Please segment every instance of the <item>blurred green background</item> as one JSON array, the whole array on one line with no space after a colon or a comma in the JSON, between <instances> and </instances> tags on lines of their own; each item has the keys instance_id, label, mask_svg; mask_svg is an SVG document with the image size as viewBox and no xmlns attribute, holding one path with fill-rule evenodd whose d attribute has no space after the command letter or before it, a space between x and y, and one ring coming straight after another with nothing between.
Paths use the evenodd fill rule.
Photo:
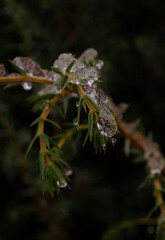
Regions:
<instances>
[{"instance_id":1,"label":"blurred green background","mask_svg":"<svg viewBox=\"0 0 165 240\"><path fill-rule=\"evenodd\" d=\"M26 99L35 91L35 87L31 92L25 92L20 86L4 90L1 85L0 90L0 145L1 149L0 160L0 187L1 191L0 220L0 239L34 240L78 240L88 239L103 240L135 240L141 238L145 240L155 239L155 228L154 221L149 224L135 224L120 231L116 226L126 220L134 224L134 219L145 218L154 205L153 189L150 180L144 189L138 190L139 185L143 182L147 175L146 167L144 162L137 163L133 162L137 154L133 153L128 157L125 156L123 148L124 140L119 137L115 147L109 146L106 156L102 153L95 154L92 144L88 142L84 148L81 147L81 138L76 145L72 145L72 151L65 155L73 169L71 190L65 190L53 198L47 194L43 196L41 192L35 189L34 183L38 185L40 179L38 161L38 143L35 144L28 160L25 163L23 156L30 141L36 129L28 127L37 116L32 110L32 104ZM140 117L141 121L140 127L144 134L152 133L155 140L160 143L161 151L165 149L165 56L165 0L145 0L141 1L121 0L32 0L0 0L0 63L4 63L9 70L12 69L7 59L12 59L17 56L27 56L32 58L44 68L49 68L60 53L71 52L77 57L85 50L92 47L98 50L100 59L104 60L104 66L102 76L104 91L111 96L117 104L124 102L130 104L125 116L126 121L133 121ZM76 113L69 111L70 118L74 117Z\"/></svg>"}]
</instances>

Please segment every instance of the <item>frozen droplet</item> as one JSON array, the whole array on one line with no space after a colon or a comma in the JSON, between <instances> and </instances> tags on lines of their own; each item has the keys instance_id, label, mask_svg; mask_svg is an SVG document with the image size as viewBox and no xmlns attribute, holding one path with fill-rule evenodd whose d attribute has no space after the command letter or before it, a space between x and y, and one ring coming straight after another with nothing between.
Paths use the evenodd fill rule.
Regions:
<instances>
[{"instance_id":1,"label":"frozen droplet","mask_svg":"<svg viewBox=\"0 0 165 240\"><path fill-rule=\"evenodd\" d=\"M116 138L112 138L112 142L113 144L117 142L117 139Z\"/></svg>"},{"instance_id":2,"label":"frozen droplet","mask_svg":"<svg viewBox=\"0 0 165 240\"><path fill-rule=\"evenodd\" d=\"M38 93L38 95L53 94L57 93L56 89L57 91L57 86L55 85L46 85L45 87L41 89Z\"/></svg>"},{"instance_id":3,"label":"frozen droplet","mask_svg":"<svg viewBox=\"0 0 165 240\"><path fill-rule=\"evenodd\" d=\"M39 64L34 61L30 58L26 57L17 57L13 59L14 64L16 65L26 73L26 74L34 76L43 76L43 73L41 69Z\"/></svg>"},{"instance_id":4,"label":"frozen droplet","mask_svg":"<svg viewBox=\"0 0 165 240\"><path fill-rule=\"evenodd\" d=\"M59 85L56 89L56 91L59 95L60 94L62 89Z\"/></svg>"},{"instance_id":5,"label":"frozen droplet","mask_svg":"<svg viewBox=\"0 0 165 240\"><path fill-rule=\"evenodd\" d=\"M53 71L50 71L46 69L42 69L45 79L46 78L49 80L51 80L57 83L58 82L61 80L61 75Z\"/></svg>"},{"instance_id":6,"label":"frozen droplet","mask_svg":"<svg viewBox=\"0 0 165 240\"><path fill-rule=\"evenodd\" d=\"M71 69L71 72L75 72L76 70L86 67L84 66L86 65L78 60L76 60Z\"/></svg>"},{"instance_id":7,"label":"frozen droplet","mask_svg":"<svg viewBox=\"0 0 165 240\"><path fill-rule=\"evenodd\" d=\"M100 102L107 103L108 102L108 98L105 94L101 89L97 89L96 91L97 97L99 101Z\"/></svg>"},{"instance_id":8,"label":"frozen droplet","mask_svg":"<svg viewBox=\"0 0 165 240\"><path fill-rule=\"evenodd\" d=\"M76 101L76 107L79 107L79 101Z\"/></svg>"},{"instance_id":9,"label":"frozen droplet","mask_svg":"<svg viewBox=\"0 0 165 240\"><path fill-rule=\"evenodd\" d=\"M73 174L73 170L71 169L67 169L65 172L66 176L71 176Z\"/></svg>"},{"instance_id":10,"label":"frozen droplet","mask_svg":"<svg viewBox=\"0 0 165 240\"><path fill-rule=\"evenodd\" d=\"M79 119L75 118L73 119L73 123L75 126L78 125L78 120Z\"/></svg>"},{"instance_id":11,"label":"frozen droplet","mask_svg":"<svg viewBox=\"0 0 165 240\"><path fill-rule=\"evenodd\" d=\"M79 69L73 73L73 75L74 79L79 81L86 80L98 80L98 73L96 68L94 67L85 67L80 69Z\"/></svg>"},{"instance_id":12,"label":"frozen droplet","mask_svg":"<svg viewBox=\"0 0 165 240\"><path fill-rule=\"evenodd\" d=\"M90 87L93 85L94 81L95 80L88 80L87 82Z\"/></svg>"},{"instance_id":13,"label":"frozen droplet","mask_svg":"<svg viewBox=\"0 0 165 240\"><path fill-rule=\"evenodd\" d=\"M1 77L5 77L7 74L7 72L5 68L4 64L0 64L0 75Z\"/></svg>"},{"instance_id":14,"label":"frozen droplet","mask_svg":"<svg viewBox=\"0 0 165 240\"><path fill-rule=\"evenodd\" d=\"M156 174L161 174L162 171L165 167L165 160L164 158L158 150L155 150L154 152L154 148L150 156L149 155L147 159L148 161L148 168L149 166L151 176L154 176Z\"/></svg>"},{"instance_id":15,"label":"frozen droplet","mask_svg":"<svg viewBox=\"0 0 165 240\"><path fill-rule=\"evenodd\" d=\"M23 84L23 89L28 91L29 90L33 89L32 88L32 83L28 81L25 81Z\"/></svg>"},{"instance_id":16,"label":"frozen droplet","mask_svg":"<svg viewBox=\"0 0 165 240\"><path fill-rule=\"evenodd\" d=\"M95 49L91 48L88 48L90 49L85 50L82 54L79 59L83 62L83 61L88 64L90 62L94 62L98 54L98 53Z\"/></svg>"},{"instance_id":17,"label":"frozen droplet","mask_svg":"<svg viewBox=\"0 0 165 240\"><path fill-rule=\"evenodd\" d=\"M102 66L103 68L104 62L101 60L96 60L95 66L100 70L101 70Z\"/></svg>"},{"instance_id":18,"label":"frozen droplet","mask_svg":"<svg viewBox=\"0 0 165 240\"><path fill-rule=\"evenodd\" d=\"M65 73L67 68L75 59L71 53L64 53L60 54L57 60L56 59L53 65L53 66L57 68L63 72L64 75Z\"/></svg>"},{"instance_id":19,"label":"frozen droplet","mask_svg":"<svg viewBox=\"0 0 165 240\"><path fill-rule=\"evenodd\" d=\"M151 175L154 176L156 174L161 174L161 170L158 168L154 168L156 169L151 169Z\"/></svg>"},{"instance_id":20,"label":"frozen droplet","mask_svg":"<svg viewBox=\"0 0 165 240\"><path fill-rule=\"evenodd\" d=\"M117 126L115 118L112 112L105 104L101 104L100 107L99 120L98 118L97 126L101 134L106 137L111 137L116 134L117 130Z\"/></svg>"},{"instance_id":21,"label":"frozen droplet","mask_svg":"<svg viewBox=\"0 0 165 240\"><path fill-rule=\"evenodd\" d=\"M61 188L65 188L67 186L67 182L63 179L61 179L57 181L57 185Z\"/></svg>"}]
</instances>

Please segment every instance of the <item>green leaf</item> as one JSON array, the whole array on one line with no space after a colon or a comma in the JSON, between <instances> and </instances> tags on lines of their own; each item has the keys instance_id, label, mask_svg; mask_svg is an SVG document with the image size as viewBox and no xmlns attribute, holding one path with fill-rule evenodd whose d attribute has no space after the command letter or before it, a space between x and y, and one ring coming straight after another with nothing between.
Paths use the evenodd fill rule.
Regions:
<instances>
[{"instance_id":1,"label":"green leaf","mask_svg":"<svg viewBox=\"0 0 165 240\"><path fill-rule=\"evenodd\" d=\"M38 135L35 135L35 136L31 142L25 154L25 158L26 158L28 154L34 143L38 137Z\"/></svg>"},{"instance_id":2,"label":"green leaf","mask_svg":"<svg viewBox=\"0 0 165 240\"><path fill-rule=\"evenodd\" d=\"M54 176L55 176L56 180L56 181L62 179L60 178L65 178L64 172L62 171L61 170L57 165L52 162L47 165L48 167L51 171Z\"/></svg>"},{"instance_id":3,"label":"green leaf","mask_svg":"<svg viewBox=\"0 0 165 240\"><path fill-rule=\"evenodd\" d=\"M148 214L146 218L146 220L150 218L155 211L159 208L159 205L155 205L152 209Z\"/></svg>"},{"instance_id":4,"label":"green leaf","mask_svg":"<svg viewBox=\"0 0 165 240\"><path fill-rule=\"evenodd\" d=\"M61 126L59 125L55 122L49 119L45 119L45 121L50 123L60 129L61 129Z\"/></svg>"},{"instance_id":5,"label":"green leaf","mask_svg":"<svg viewBox=\"0 0 165 240\"><path fill-rule=\"evenodd\" d=\"M93 111L92 108L89 112L88 117L88 129L89 133L90 141L92 141L93 133Z\"/></svg>"},{"instance_id":6,"label":"green leaf","mask_svg":"<svg viewBox=\"0 0 165 240\"><path fill-rule=\"evenodd\" d=\"M100 110L98 106L96 104L92 99L92 97L91 99L88 95L84 94L83 97L87 102L88 100L88 103L94 107L97 112L101 111Z\"/></svg>"},{"instance_id":7,"label":"green leaf","mask_svg":"<svg viewBox=\"0 0 165 240\"><path fill-rule=\"evenodd\" d=\"M8 61L13 65L13 66L16 70L22 74L26 75L26 72L20 68L11 60Z\"/></svg>"},{"instance_id":8,"label":"green leaf","mask_svg":"<svg viewBox=\"0 0 165 240\"><path fill-rule=\"evenodd\" d=\"M70 72L71 69L75 62L75 60L71 62L68 66L66 70L66 73Z\"/></svg>"},{"instance_id":9,"label":"green leaf","mask_svg":"<svg viewBox=\"0 0 165 240\"><path fill-rule=\"evenodd\" d=\"M62 99L64 99L63 105L64 113L64 117L66 117L68 108L69 101L69 97L67 96L66 96Z\"/></svg>"},{"instance_id":10,"label":"green leaf","mask_svg":"<svg viewBox=\"0 0 165 240\"><path fill-rule=\"evenodd\" d=\"M66 81L63 86L61 91L62 93L64 89L68 86L69 82L70 81Z\"/></svg>"},{"instance_id":11,"label":"green leaf","mask_svg":"<svg viewBox=\"0 0 165 240\"><path fill-rule=\"evenodd\" d=\"M54 178L52 174L49 174L48 177L48 184L50 191L50 192L53 198L54 188Z\"/></svg>"},{"instance_id":12,"label":"green leaf","mask_svg":"<svg viewBox=\"0 0 165 240\"><path fill-rule=\"evenodd\" d=\"M40 133L40 136L48 148L50 148L50 145L49 138L46 134L42 133L41 135Z\"/></svg>"},{"instance_id":13,"label":"green leaf","mask_svg":"<svg viewBox=\"0 0 165 240\"><path fill-rule=\"evenodd\" d=\"M62 159L60 155L61 155L61 151L60 153L58 149L56 151L52 151L48 150L46 152L50 155L54 157L57 164L59 163L61 167L63 166L67 166L65 167L70 168L70 166ZM62 166L61 164L62 162Z\"/></svg>"},{"instance_id":14,"label":"green leaf","mask_svg":"<svg viewBox=\"0 0 165 240\"><path fill-rule=\"evenodd\" d=\"M31 127L38 123L41 119L39 116L38 118L33 121L30 125L30 127Z\"/></svg>"},{"instance_id":15,"label":"green leaf","mask_svg":"<svg viewBox=\"0 0 165 240\"><path fill-rule=\"evenodd\" d=\"M40 151L39 155L40 169L42 179L44 179L44 175L45 165L45 153L42 151Z\"/></svg>"},{"instance_id":16,"label":"green leaf","mask_svg":"<svg viewBox=\"0 0 165 240\"><path fill-rule=\"evenodd\" d=\"M84 147L88 139L89 135L89 131L88 130L84 141L83 146Z\"/></svg>"},{"instance_id":17,"label":"green leaf","mask_svg":"<svg viewBox=\"0 0 165 240\"><path fill-rule=\"evenodd\" d=\"M55 72L63 76L63 73L57 68L52 66L51 69Z\"/></svg>"},{"instance_id":18,"label":"green leaf","mask_svg":"<svg viewBox=\"0 0 165 240\"><path fill-rule=\"evenodd\" d=\"M78 109L77 119L78 123L78 127L80 123L80 117L82 104L83 98L80 98Z\"/></svg>"}]
</instances>

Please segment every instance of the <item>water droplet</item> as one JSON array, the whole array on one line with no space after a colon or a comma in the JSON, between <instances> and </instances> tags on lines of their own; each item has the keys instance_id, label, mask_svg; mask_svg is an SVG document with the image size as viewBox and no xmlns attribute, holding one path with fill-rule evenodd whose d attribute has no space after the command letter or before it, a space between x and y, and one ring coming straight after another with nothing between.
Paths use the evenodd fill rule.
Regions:
<instances>
[{"instance_id":1,"label":"water droplet","mask_svg":"<svg viewBox=\"0 0 165 240\"><path fill-rule=\"evenodd\" d=\"M66 176L71 176L73 174L73 170L71 169L67 169L65 172Z\"/></svg>"},{"instance_id":2,"label":"water droplet","mask_svg":"<svg viewBox=\"0 0 165 240\"><path fill-rule=\"evenodd\" d=\"M75 126L78 125L78 120L79 119L75 118L73 119L73 123Z\"/></svg>"},{"instance_id":3,"label":"water droplet","mask_svg":"<svg viewBox=\"0 0 165 240\"><path fill-rule=\"evenodd\" d=\"M117 139L116 138L112 138L112 143L116 143L117 141Z\"/></svg>"},{"instance_id":4,"label":"water droplet","mask_svg":"<svg viewBox=\"0 0 165 240\"><path fill-rule=\"evenodd\" d=\"M25 81L23 84L23 89L28 91L29 90L33 89L32 88L32 83L28 81Z\"/></svg>"},{"instance_id":5,"label":"water droplet","mask_svg":"<svg viewBox=\"0 0 165 240\"><path fill-rule=\"evenodd\" d=\"M67 182L63 179L61 179L57 181L57 185L61 188L65 188L67 186Z\"/></svg>"},{"instance_id":6,"label":"water droplet","mask_svg":"<svg viewBox=\"0 0 165 240\"><path fill-rule=\"evenodd\" d=\"M59 95L61 92L62 88L61 87L57 87L56 91Z\"/></svg>"},{"instance_id":7,"label":"water droplet","mask_svg":"<svg viewBox=\"0 0 165 240\"><path fill-rule=\"evenodd\" d=\"M79 107L79 101L76 101L76 107Z\"/></svg>"}]
</instances>

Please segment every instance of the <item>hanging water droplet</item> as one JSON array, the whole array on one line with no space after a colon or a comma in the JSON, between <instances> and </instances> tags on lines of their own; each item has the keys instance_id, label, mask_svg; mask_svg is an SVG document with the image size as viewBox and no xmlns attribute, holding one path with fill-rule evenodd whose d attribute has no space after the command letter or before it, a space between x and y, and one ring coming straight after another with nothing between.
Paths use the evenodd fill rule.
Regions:
<instances>
[{"instance_id":1,"label":"hanging water droplet","mask_svg":"<svg viewBox=\"0 0 165 240\"><path fill-rule=\"evenodd\" d=\"M76 101L76 107L79 107L79 101Z\"/></svg>"},{"instance_id":2,"label":"hanging water droplet","mask_svg":"<svg viewBox=\"0 0 165 240\"><path fill-rule=\"evenodd\" d=\"M61 179L57 181L57 185L61 188L65 188L67 186L67 182L63 179Z\"/></svg>"},{"instance_id":3,"label":"hanging water droplet","mask_svg":"<svg viewBox=\"0 0 165 240\"><path fill-rule=\"evenodd\" d=\"M75 126L78 125L78 120L79 119L75 118L73 119L73 123Z\"/></svg>"},{"instance_id":4,"label":"hanging water droplet","mask_svg":"<svg viewBox=\"0 0 165 240\"><path fill-rule=\"evenodd\" d=\"M33 89L32 88L32 83L28 81L25 81L23 84L23 89L28 91L29 90Z\"/></svg>"},{"instance_id":5,"label":"hanging water droplet","mask_svg":"<svg viewBox=\"0 0 165 240\"><path fill-rule=\"evenodd\" d=\"M65 172L66 176L71 176L73 174L73 170L71 169L67 169Z\"/></svg>"},{"instance_id":6,"label":"hanging water droplet","mask_svg":"<svg viewBox=\"0 0 165 240\"><path fill-rule=\"evenodd\" d=\"M117 141L117 139L116 138L112 138L112 143L116 143Z\"/></svg>"},{"instance_id":7,"label":"hanging water droplet","mask_svg":"<svg viewBox=\"0 0 165 240\"><path fill-rule=\"evenodd\" d=\"M57 87L56 91L59 95L61 92L62 88L61 87Z\"/></svg>"}]
</instances>

